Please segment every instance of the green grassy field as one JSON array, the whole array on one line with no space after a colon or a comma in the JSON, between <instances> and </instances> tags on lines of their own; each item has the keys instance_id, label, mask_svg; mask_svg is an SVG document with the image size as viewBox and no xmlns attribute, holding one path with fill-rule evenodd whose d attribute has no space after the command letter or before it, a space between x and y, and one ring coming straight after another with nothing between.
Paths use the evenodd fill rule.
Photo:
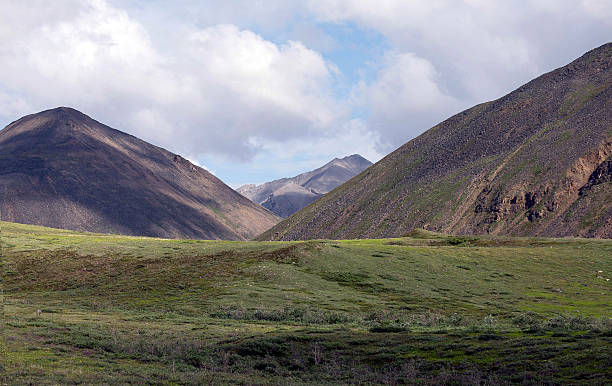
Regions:
<instances>
[{"instance_id":1,"label":"green grassy field","mask_svg":"<svg viewBox=\"0 0 612 386\"><path fill-rule=\"evenodd\" d=\"M305 384L370 383L465 384L542 383L603 384L612 382L612 292L612 240L455 237L417 231L399 239L289 242L226 242L158 239L88 234L0 222L3 258L4 320L3 373L7 384L107 383L218 384Z\"/></svg>"}]
</instances>

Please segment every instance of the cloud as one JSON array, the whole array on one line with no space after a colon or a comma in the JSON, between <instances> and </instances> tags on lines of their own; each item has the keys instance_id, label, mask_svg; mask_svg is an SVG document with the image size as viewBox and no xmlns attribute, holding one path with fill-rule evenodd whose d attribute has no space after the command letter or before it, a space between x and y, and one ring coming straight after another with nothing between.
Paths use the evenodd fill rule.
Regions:
<instances>
[{"instance_id":1,"label":"cloud","mask_svg":"<svg viewBox=\"0 0 612 386\"><path fill-rule=\"evenodd\" d=\"M433 126L439 119L440 115L449 115L457 111L462 107L462 103L444 91L439 83L439 75L431 62L412 53L389 53L383 60L375 81L365 87L363 91L363 108L370 108L370 125L373 130L381 135L382 139L378 142L382 150L388 152L407 138L415 137L425 129Z\"/></svg>"},{"instance_id":2,"label":"cloud","mask_svg":"<svg viewBox=\"0 0 612 386\"><path fill-rule=\"evenodd\" d=\"M308 49L302 43L290 41L279 46L265 40L251 31L243 31L232 25L220 25L195 32L189 38L189 56L200 75L201 86L207 86L218 89L222 93L233 94L250 113L254 106L258 111L274 109L268 113L278 114L281 121L297 119L301 121L305 119L315 125L325 125L331 122L336 114L328 107L333 101L330 96L330 87L331 75L330 68L320 54ZM239 118L241 127L252 125L250 117ZM276 131L272 123L267 130ZM236 114L232 111L232 119L236 119ZM214 103L209 99L208 104Z\"/></svg>"},{"instance_id":3,"label":"cloud","mask_svg":"<svg viewBox=\"0 0 612 386\"><path fill-rule=\"evenodd\" d=\"M609 25L612 25L612 6L608 0L582 0L581 4L588 14L595 18L603 21Z\"/></svg>"},{"instance_id":4,"label":"cloud","mask_svg":"<svg viewBox=\"0 0 612 386\"><path fill-rule=\"evenodd\" d=\"M53 107L57 105L71 105L104 122L175 150L192 154L211 152L241 159L251 159L256 149L250 146L249 138L253 136L279 140L316 135L346 112L331 95L334 67L318 53L295 41L276 44L266 40L256 33L226 24L202 28L191 26L175 37L171 52L158 49L145 27L122 10L113 7L101 0L96 0L79 7L80 2L63 1L58 5L67 9L74 4L76 11L68 11L47 21L36 18L37 24L22 26L22 21L2 20L19 27L19 33L13 33L11 28L2 31L3 48L0 55L0 90L5 97L0 98L0 111L8 114L20 109ZM10 12L25 12L9 4ZM0 14L5 14L7 5L1 4ZM6 101L25 99L27 104ZM43 8L38 11L53 13L51 8Z\"/></svg>"},{"instance_id":5,"label":"cloud","mask_svg":"<svg viewBox=\"0 0 612 386\"><path fill-rule=\"evenodd\" d=\"M462 109L503 95L541 73L564 64L610 39L611 13L608 0L522 0L499 2L480 0L381 0L374 2L354 0L290 0L248 1L178 0L174 2L126 0L33 0L26 2L0 1L0 120L7 123L25 114L60 105L71 105L101 121L176 152L187 154L224 173L220 163L211 164L206 157L255 164L264 153L269 161L297 169L301 162L320 162L349 148L375 159ZM350 31L350 38L339 35L338 30ZM369 48L372 41L380 42L380 49Z\"/></svg>"},{"instance_id":6,"label":"cloud","mask_svg":"<svg viewBox=\"0 0 612 386\"><path fill-rule=\"evenodd\" d=\"M360 119L350 119L339 126L320 135L307 140L297 139L291 139L284 141L272 141L267 139L254 137L250 140L252 145L258 149L257 154L249 164L248 173L239 173L240 166L223 160L207 157L206 162L224 174L227 182L232 186L237 187L249 183L260 183L280 178L293 176L320 167L336 157L342 157L357 153L374 162L378 161L385 154L378 151L376 144L380 142L379 136L374 132Z\"/></svg>"},{"instance_id":7,"label":"cloud","mask_svg":"<svg viewBox=\"0 0 612 386\"><path fill-rule=\"evenodd\" d=\"M21 97L17 97L13 95L10 95L4 92L0 88L0 117L13 117L13 120L15 120L23 115L23 112L32 111L31 107L27 101Z\"/></svg>"},{"instance_id":8,"label":"cloud","mask_svg":"<svg viewBox=\"0 0 612 386\"><path fill-rule=\"evenodd\" d=\"M320 22L337 23L355 23L367 29L376 31L387 38L390 48L385 56L373 61L377 71L373 80L360 85L359 93L365 102L358 107L371 111L369 126L383 137L382 148L389 150L398 146L463 108L500 97L542 73L563 65L590 49L609 41L612 21L612 8L608 0L584 0L580 2L569 0L542 1L536 0L494 2L482 0L381 0L374 2L351 0L312 0L307 3L310 10Z\"/></svg>"},{"instance_id":9,"label":"cloud","mask_svg":"<svg viewBox=\"0 0 612 386\"><path fill-rule=\"evenodd\" d=\"M522 0L498 2L479 0L414 0L410 1L394 0L383 0L372 2L349 0L331 0L326 2L311 0L308 7L320 20L334 23L355 22L379 32L388 38L393 50L400 53L411 52L434 63L441 75L440 80L459 98L480 101L500 96L542 72L561 65L587 50L605 42L610 39L610 25L612 18L610 2L606 0L585 0L578 2L571 0Z\"/></svg>"},{"instance_id":10,"label":"cloud","mask_svg":"<svg viewBox=\"0 0 612 386\"><path fill-rule=\"evenodd\" d=\"M262 152L289 163L297 159L304 158L304 154L309 156L304 161L313 166L318 165L321 161L328 162L333 158L358 153L372 161L377 161L384 155L377 151L375 144L381 140L376 133L371 131L367 125L360 119L353 119L345 122L340 126L308 141L302 141L300 138L282 142L278 141L270 141L260 137L252 137L251 142L255 147L260 148Z\"/></svg>"},{"instance_id":11,"label":"cloud","mask_svg":"<svg viewBox=\"0 0 612 386\"><path fill-rule=\"evenodd\" d=\"M32 107L54 107L58 105L75 105L90 113L110 112L123 113L134 105L137 98L141 104L160 98L173 88L173 82L161 68L162 59L154 49L144 28L129 18L126 12L109 7L102 1L81 2L59 1L55 5L64 11L56 14L54 7L40 6L34 19L22 18L3 20L9 32L0 36L3 48L0 52L0 84L4 92L27 99ZM11 11L23 15L30 7L22 4L20 9L3 1L0 5L0 15ZM46 11L52 16L47 20L41 17ZM111 114L105 113L97 118L103 118Z\"/></svg>"}]
</instances>

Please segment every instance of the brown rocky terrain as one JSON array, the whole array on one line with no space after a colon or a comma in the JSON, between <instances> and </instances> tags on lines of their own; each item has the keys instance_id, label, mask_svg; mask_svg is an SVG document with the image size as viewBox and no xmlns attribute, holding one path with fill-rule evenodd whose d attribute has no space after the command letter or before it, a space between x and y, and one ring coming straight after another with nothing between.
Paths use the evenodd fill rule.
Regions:
<instances>
[{"instance_id":1,"label":"brown rocky terrain","mask_svg":"<svg viewBox=\"0 0 612 386\"><path fill-rule=\"evenodd\" d=\"M213 175L178 155L106 126L71 108L61 107L21 118L0 131L0 208L3 220L7 221L83 231L178 238L241 240L251 238L269 228L279 220L276 216L237 193Z\"/></svg>"},{"instance_id":2,"label":"brown rocky terrain","mask_svg":"<svg viewBox=\"0 0 612 386\"><path fill-rule=\"evenodd\" d=\"M303 208L372 165L370 161L357 154L354 154L343 158L336 158L319 168L290 178L284 178L258 185L249 184L240 187L236 190L254 202L259 204L281 217L287 217Z\"/></svg>"},{"instance_id":3,"label":"brown rocky terrain","mask_svg":"<svg viewBox=\"0 0 612 386\"><path fill-rule=\"evenodd\" d=\"M453 234L488 234L546 236L612 237L612 42L587 53L571 63L537 78L500 99L481 104L453 116L405 144L373 166L308 207L285 220L262 235L258 239L367 238L402 236L416 227Z\"/></svg>"}]
</instances>

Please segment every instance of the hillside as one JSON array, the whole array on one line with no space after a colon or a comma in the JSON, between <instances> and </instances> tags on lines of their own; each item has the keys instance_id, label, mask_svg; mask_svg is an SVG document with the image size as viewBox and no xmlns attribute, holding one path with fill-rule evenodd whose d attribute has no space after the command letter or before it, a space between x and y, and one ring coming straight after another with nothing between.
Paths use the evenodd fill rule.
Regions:
<instances>
[{"instance_id":1,"label":"hillside","mask_svg":"<svg viewBox=\"0 0 612 386\"><path fill-rule=\"evenodd\" d=\"M491 236L475 237L454 237L422 231L398 239L290 242L227 242L159 239L90 234L2 222L4 337L0 342L0 380L4 384L174 384L187 385L230 384L377 384L469 385L528 384L609 384L612 379L610 360L612 337L610 281L612 240L511 238Z\"/></svg>"},{"instance_id":2,"label":"hillside","mask_svg":"<svg viewBox=\"0 0 612 386\"><path fill-rule=\"evenodd\" d=\"M291 178L285 178L276 180L259 185L246 185L239 187L237 191L254 202L259 204L281 217L287 217L303 208L372 165L372 163L358 154L354 154L340 159L336 158L323 166L312 171L301 174Z\"/></svg>"},{"instance_id":3,"label":"hillside","mask_svg":"<svg viewBox=\"0 0 612 386\"><path fill-rule=\"evenodd\" d=\"M62 107L23 117L0 131L0 209L3 220L14 222L86 231L179 238L220 239L242 240L250 238L266 230L278 221L276 216L241 196L207 171L191 163L180 156L104 125L73 109Z\"/></svg>"},{"instance_id":4,"label":"hillside","mask_svg":"<svg viewBox=\"0 0 612 386\"><path fill-rule=\"evenodd\" d=\"M446 120L405 144L359 175L308 207L261 235L258 239L369 238L400 236L415 228L421 228L453 234L494 234L504 235L612 237L612 186L611 182L612 126L612 42L587 53L570 64L541 76L499 99L478 105Z\"/></svg>"}]
</instances>

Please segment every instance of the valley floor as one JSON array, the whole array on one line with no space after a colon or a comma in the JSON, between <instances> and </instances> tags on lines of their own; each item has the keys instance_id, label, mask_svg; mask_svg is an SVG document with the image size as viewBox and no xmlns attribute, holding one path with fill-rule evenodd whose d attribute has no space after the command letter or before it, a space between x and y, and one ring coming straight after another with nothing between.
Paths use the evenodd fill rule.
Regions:
<instances>
[{"instance_id":1,"label":"valley floor","mask_svg":"<svg viewBox=\"0 0 612 386\"><path fill-rule=\"evenodd\" d=\"M146 384L469 384L540 383L603 384L612 383L612 283L612 240L458 237L417 231L398 239L289 242L226 242L159 239L88 234L1 222L4 277L4 337L2 370L7 384L63 384L67 383Z\"/></svg>"}]
</instances>

